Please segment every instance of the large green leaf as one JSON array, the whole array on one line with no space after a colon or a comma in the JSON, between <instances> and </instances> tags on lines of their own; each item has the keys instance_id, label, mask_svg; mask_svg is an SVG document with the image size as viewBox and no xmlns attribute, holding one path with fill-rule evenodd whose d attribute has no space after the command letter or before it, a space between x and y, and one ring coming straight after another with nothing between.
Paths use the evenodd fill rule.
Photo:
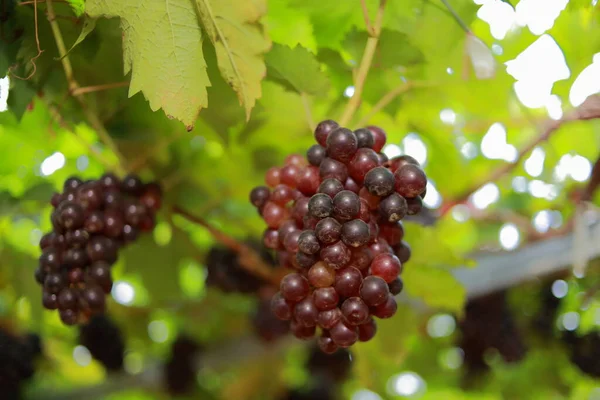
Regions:
<instances>
[{"instance_id":1,"label":"large green leaf","mask_svg":"<svg viewBox=\"0 0 600 400\"><path fill-rule=\"evenodd\" d=\"M115 0L88 0L86 12L92 17L120 17L123 31L123 45L125 73L132 72L129 96L141 91L149 101L151 109L155 111L162 108L166 114L180 120L190 128L194 125L200 109L208 104L206 87L210 85L202 50L203 37L193 5L187 0L174 0L166 2L136 2L132 3Z\"/></svg>"},{"instance_id":2,"label":"large green leaf","mask_svg":"<svg viewBox=\"0 0 600 400\"><path fill-rule=\"evenodd\" d=\"M461 313L466 297L466 290L453 276L448 270L424 265L411 265L410 262L404 270L402 277L405 283L406 292L412 296L420 298L429 306L433 308L440 308L452 312Z\"/></svg>"},{"instance_id":3,"label":"large green leaf","mask_svg":"<svg viewBox=\"0 0 600 400\"><path fill-rule=\"evenodd\" d=\"M304 93L312 95L322 95L327 89L329 84L327 79L321 70L320 66L314 55L304 48L300 46L293 48L275 44L266 57L269 78L282 84L287 88L298 93Z\"/></svg>"},{"instance_id":4,"label":"large green leaf","mask_svg":"<svg viewBox=\"0 0 600 400\"><path fill-rule=\"evenodd\" d=\"M194 0L198 8L198 12L204 28L215 47L219 68L223 77L237 93L239 101L245 107L247 119L250 117L250 113L257 99L261 97L261 81L267 72L262 55L270 48L270 42L266 37L261 27L257 22L266 13L266 2L262 0Z\"/></svg>"}]
</instances>

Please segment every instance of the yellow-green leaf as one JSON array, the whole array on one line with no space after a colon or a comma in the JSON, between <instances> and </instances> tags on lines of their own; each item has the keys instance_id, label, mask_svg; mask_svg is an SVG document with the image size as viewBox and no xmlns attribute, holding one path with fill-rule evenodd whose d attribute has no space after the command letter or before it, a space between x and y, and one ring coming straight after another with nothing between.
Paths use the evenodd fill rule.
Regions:
<instances>
[{"instance_id":1,"label":"yellow-green leaf","mask_svg":"<svg viewBox=\"0 0 600 400\"><path fill-rule=\"evenodd\" d=\"M320 66L314 55L304 48L300 46L293 48L281 45L275 44L266 57L269 78L282 84L287 88L300 93L306 93L312 95L317 95L322 94L328 89L329 83L326 77L321 70Z\"/></svg>"}]
</instances>

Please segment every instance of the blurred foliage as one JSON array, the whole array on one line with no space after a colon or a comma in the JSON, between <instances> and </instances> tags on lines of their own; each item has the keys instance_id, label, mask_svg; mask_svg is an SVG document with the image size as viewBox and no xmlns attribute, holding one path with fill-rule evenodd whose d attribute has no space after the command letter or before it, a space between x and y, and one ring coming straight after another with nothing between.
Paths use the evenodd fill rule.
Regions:
<instances>
[{"instance_id":1,"label":"blurred foliage","mask_svg":"<svg viewBox=\"0 0 600 400\"><path fill-rule=\"evenodd\" d=\"M70 0L53 4L77 82L84 87L129 81L129 86L85 93L86 107L100 119L130 165L138 166L143 177L160 179L166 187L166 206L159 216L159 228L122 254L114 278L136 290L131 304L110 303L110 312L127 336L127 370L137 372L168 355L169 345L182 330L216 349L253 333L248 319L257 301L250 296L223 293L204 287L204 256L215 242L207 231L171 214L168 206L178 204L236 238L259 237L265 226L246 199L251 188L262 182L265 171L293 152L304 152L313 141L307 111L315 121L340 116L368 35L359 1L256 0L145 2L139 8L122 1ZM37 3L41 55L37 51L33 5L2 0L0 10L0 77L11 68L9 109L0 116L0 325L41 333L48 355L30 389L37 400L43 400L43 393L103 382L105 371L94 361L83 367L72 358L77 333L61 325L55 313L41 311L40 291L33 278L40 236L50 229L48 198L71 174L90 179L115 166L119 159L100 139L69 91L43 2ZM506 163L477 155L466 159L460 151L466 142L478 147L486 131L497 121L506 128L508 143L520 148L539 134L539 125L548 118L545 108L527 109L520 104L503 63L516 57L538 38L525 27L514 27L501 42L492 37L488 24L476 18L477 6L470 0L450 0L458 15L487 46L501 46L495 78L480 81L466 68L465 33L437 0L388 0L380 46L366 84L361 105L351 125L366 118L387 130L388 142L404 148L403 138L415 132L427 148L426 172L445 201L453 198ZM395 318L381 322L375 340L355 346L353 376L344 385L345 399L366 388L385 398L397 398L387 381L402 371L416 371L427 383L422 399L599 399L598 383L571 365L560 341L546 345L538 338L523 362L509 365L490 355L491 374L471 393L461 390L460 350L455 347L457 332L433 339L428 333L428 320L436 311L461 315L466 290L453 278L452 267L475 266L470 253L478 249L498 250L498 220L454 218L450 212L429 228L407 222L407 237L414 254L403 275L409 302L401 305ZM572 180L556 181L551 171L564 154L578 154L592 161L598 156L599 121L567 124L540 146L547 152L540 180L554 184L558 196L551 200L513 191L512 177L527 176L521 165L497 182L501 198L484 212L510 210L528 225L519 227L526 239L532 216L542 210L557 210L566 222L574 210L568 192L582 184ZM303 346L299 344L252 359L199 370L200 398L264 399L306 382ZM590 1L572 1L546 33L556 39L571 72L569 78L555 84L552 92L561 99L566 113L570 86L600 48L600 14ZM598 329L598 281L569 279L569 291L558 313L580 312L580 333ZM520 324L525 326L541 300L535 284L518 289L512 306ZM124 388L105 399L163 399L165 394ZM373 110L379 99L407 82L420 82L381 109ZM167 328L166 340L157 342L149 337L149 324L157 321ZM455 112L455 123L443 123L439 113L447 109ZM364 1L373 18L378 1ZM64 157L55 171L47 160ZM582 311L581 296L591 293Z\"/></svg>"}]
</instances>

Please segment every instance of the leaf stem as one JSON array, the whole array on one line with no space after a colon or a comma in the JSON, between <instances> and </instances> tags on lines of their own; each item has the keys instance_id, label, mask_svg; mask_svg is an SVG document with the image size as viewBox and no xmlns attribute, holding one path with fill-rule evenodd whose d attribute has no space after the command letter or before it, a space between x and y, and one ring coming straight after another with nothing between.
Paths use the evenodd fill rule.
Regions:
<instances>
[{"instance_id":1,"label":"leaf stem","mask_svg":"<svg viewBox=\"0 0 600 400\"><path fill-rule=\"evenodd\" d=\"M124 175L126 171L126 164L125 159L99 119L95 113L91 111L81 93L73 94L79 87L79 86L73 75L73 70L64 42L60 28L56 20L56 15L54 11L52 0L46 0L48 21L49 21L58 50L60 58L65 74L69 91L79 102L83 112L91 126L96 130L101 141L110 148L112 152L116 155L119 161L115 168L119 174Z\"/></svg>"},{"instance_id":2,"label":"leaf stem","mask_svg":"<svg viewBox=\"0 0 600 400\"><path fill-rule=\"evenodd\" d=\"M467 34L471 34L472 33L470 29L464 21L458 14L450 4L447 0L441 0L442 2L451 14L452 16L459 25Z\"/></svg>"},{"instance_id":3,"label":"leaf stem","mask_svg":"<svg viewBox=\"0 0 600 400\"><path fill-rule=\"evenodd\" d=\"M78 87L72 90L71 94L74 96L77 96L82 94L100 91L116 88L127 87L129 84L128 80L124 82L118 82L99 85L83 87Z\"/></svg>"},{"instance_id":4,"label":"leaf stem","mask_svg":"<svg viewBox=\"0 0 600 400\"><path fill-rule=\"evenodd\" d=\"M307 123L312 132L313 131L315 130L316 126L312 113L310 105L310 100L308 96L305 92L301 92L300 94L305 111Z\"/></svg>"},{"instance_id":5,"label":"leaf stem","mask_svg":"<svg viewBox=\"0 0 600 400\"><path fill-rule=\"evenodd\" d=\"M273 268L268 265L262 259L253 249L231 237L213 226L203 219L190 213L178 206L173 206L173 212L183 217L193 223L202 226L207 229L214 239L237 253L238 253L240 264L245 270L276 285L279 285L279 278L273 272Z\"/></svg>"},{"instance_id":6,"label":"leaf stem","mask_svg":"<svg viewBox=\"0 0 600 400\"><path fill-rule=\"evenodd\" d=\"M376 34L374 29L372 25L371 19L370 19L366 2L366 0L361 0L361 6L365 22L366 29L370 36L375 36Z\"/></svg>"},{"instance_id":7,"label":"leaf stem","mask_svg":"<svg viewBox=\"0 0 600 400\"><path fill-rule=\"evenodd\" d=\"M353 95L349 100L340 119L340 125L345 126L350 122L360 103L365 82L372 63L379 39L383 22L384 11L387 0L380 0L380 4L377 13L375 23L373 27L373 35L368 38L362 58L355 79L354 88L355 90Z\"/></svg>"}]
</instances>

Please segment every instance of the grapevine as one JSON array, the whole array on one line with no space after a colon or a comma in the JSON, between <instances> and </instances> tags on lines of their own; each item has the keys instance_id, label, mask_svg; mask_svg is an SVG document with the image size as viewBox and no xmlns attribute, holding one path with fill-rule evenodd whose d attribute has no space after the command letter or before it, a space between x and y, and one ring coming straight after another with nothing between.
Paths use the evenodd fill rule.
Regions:
<instances>
[{"instance_id":1,"label":"grapevine","mask_svg":"<svg viewBox=\"0 0 600 400\"><path fill-rule=\"evenodd\" d=\"M296 154L288 156L283 166L270 168L265 175L266 186L255 187L250 194L250 201L255 206L267 225L263 238L265 246L276 251L280 266L294 270L282 279L279 292L272 297L272 312L280 319L289 321L291 331L297 338L306 340L314 337L319 329L318 345L324 353L333 353L339 348L348 348L358 341L367 341L373 338L377 330L375 318L391 318L396 312L398 306L394 297L402 291L403 285L400 275L405 263L410 259L410 247L403 241L404 229L401 220L420 211L428 180L417 161L409 156L400 156L389 160L381 151L386 142L386 135L383 129L373 126L352 131L329 119L318 124L314 133L317 143L309 148L305 158Z\"/></svg>"}]
</instances>

